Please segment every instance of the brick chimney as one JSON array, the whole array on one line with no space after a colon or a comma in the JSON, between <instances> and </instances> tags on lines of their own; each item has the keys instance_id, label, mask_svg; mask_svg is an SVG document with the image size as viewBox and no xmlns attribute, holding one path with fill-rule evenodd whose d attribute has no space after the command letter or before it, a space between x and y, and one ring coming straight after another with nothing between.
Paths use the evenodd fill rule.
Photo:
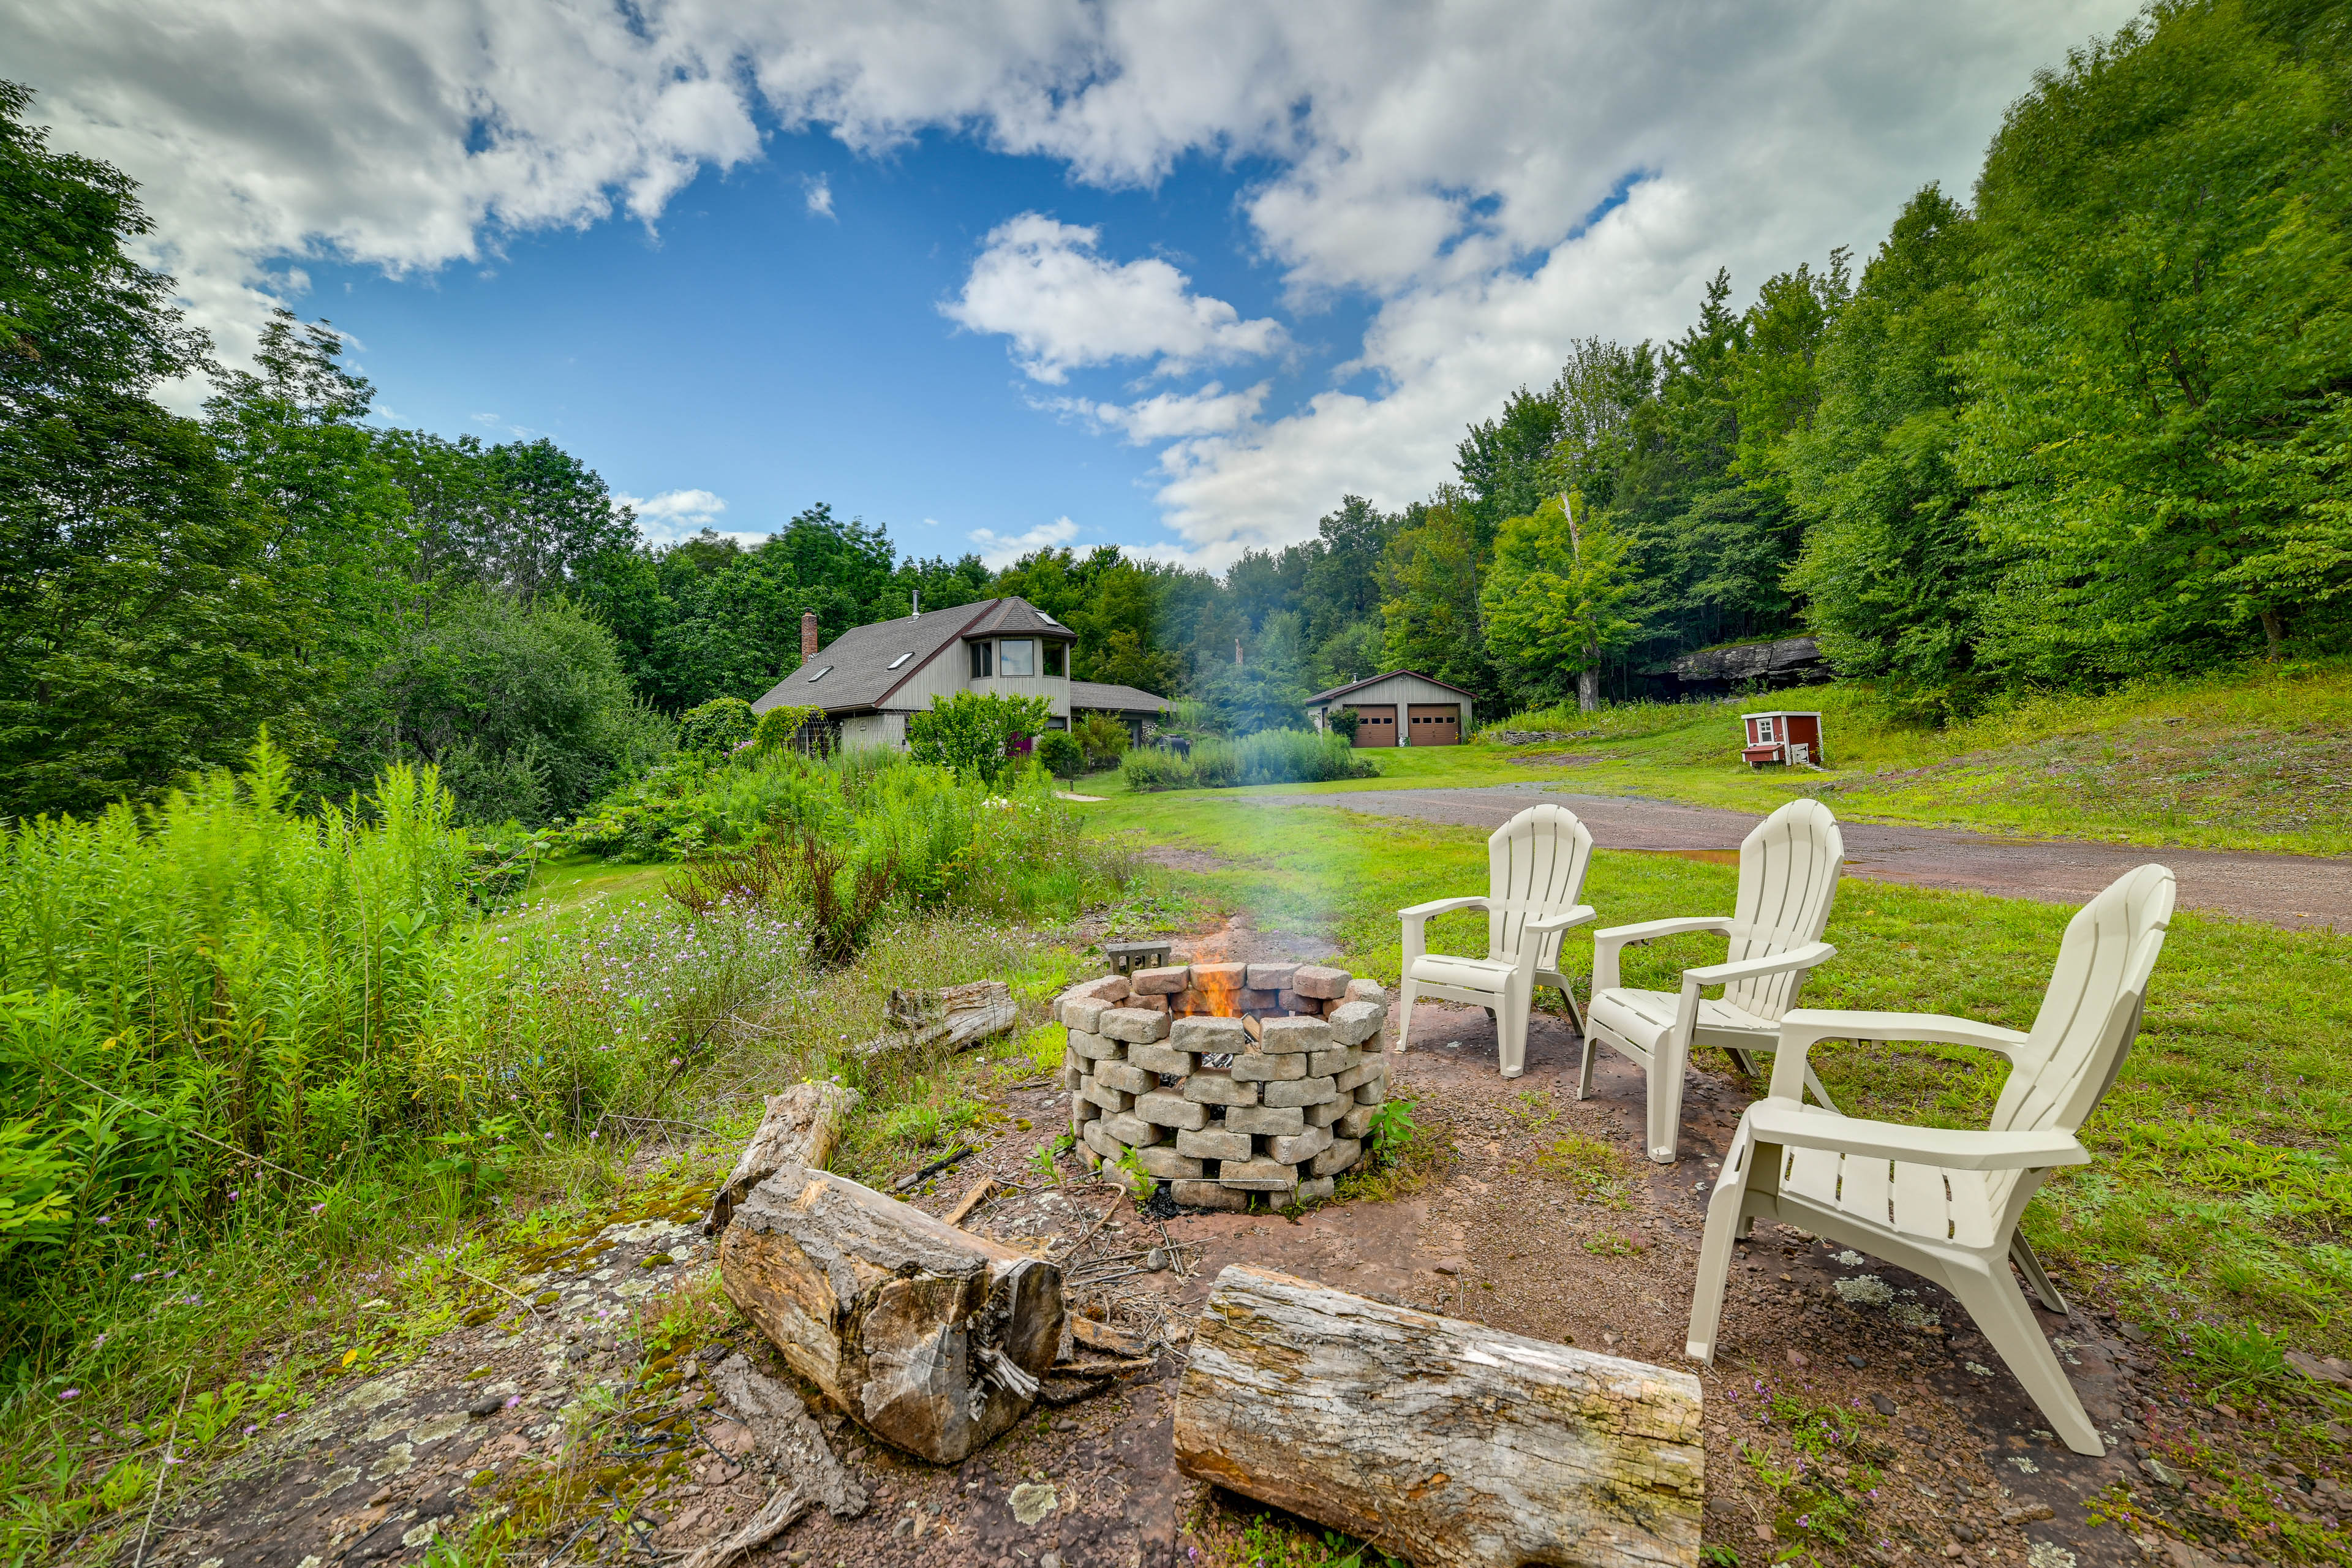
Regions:
<instances>
[{"instance_id":1,"label":"brick chimney","mask_svg":"<svg viewBox=\"0 0 2352 1568\"><path fill-rule=\"evenodd\" d=\"M804 612L801 621L801 651L804 661L814 658L820 647L818 618L814 612Z\"/></svg>"}]
</instances>

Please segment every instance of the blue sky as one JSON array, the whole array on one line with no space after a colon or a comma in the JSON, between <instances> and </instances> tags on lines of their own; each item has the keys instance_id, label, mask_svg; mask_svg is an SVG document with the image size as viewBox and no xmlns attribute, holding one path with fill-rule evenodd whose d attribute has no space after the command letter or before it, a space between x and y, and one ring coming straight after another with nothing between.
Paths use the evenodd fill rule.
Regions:
<instances>
[{"instance_id":1,"label":"blue sky","mask_svg":"<svg viewBox=\"0 0 2352 1568\"><path fill-rule=\"evenodd\" d=\"M751 6L650 0L622 6L351 7L327 0L0 0L0 31L56 144L109 160L139 179L157 226L147 251L233 364L278 303L346 329L390 418L446 433L545 432L640 502L649 531L765 531L815 500L889 527L902 551L1005 558L1029 542L1115 543L1211 567L1301 538L1349 491L1400 507L1447 478L1462 431L1520 384L1548 383L1579 337L1656 338L1679 331L1719 265L1745 300L1766 276L1849 245L1865 258L1906 195L1930 179L1966 192L2005 106L2064 50L2128 21L2124 0L1342 0L1304 8L1239 0L801 0Z\"/></svg>"}]
</instances>

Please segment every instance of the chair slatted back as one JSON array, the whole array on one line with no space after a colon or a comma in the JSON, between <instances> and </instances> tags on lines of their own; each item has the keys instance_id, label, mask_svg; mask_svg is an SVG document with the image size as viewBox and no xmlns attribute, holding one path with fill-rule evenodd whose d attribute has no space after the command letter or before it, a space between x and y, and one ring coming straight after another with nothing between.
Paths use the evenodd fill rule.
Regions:
<instances>
[{"instance_id":1,"label":"chair slatted back","mask_svg":"<svg viewBox=\"0 0 2352 1568\"><path fill-rule=\"evenodd\" d=\"M1588 868L1593 842L1590 830L1568 809L1547 802L1522 811L1493 834L1488 840L1490 874L1488 921L1489 959L1515 959L1525 923L1532 916L1563 912L1576 906ZM1538 957L1539 967L1556 971L1563 932L1548 935Z\"/></svg>"},{"instance_id":2,"label":"chair slatted back","mask_svg":"<svg viewBox=\"0 0 2352 1568\"><path fill-rule=\"evenodd\" d=\"M1843 835L1832 813L1817 800L1799 799L1779 808L1743 840L1734 923L1727 956L1730 961L1773 956L1822 939L1843 868ZM1727 985L1724 1000L1762 1018L1777 1021L1794 1004L1802 975L1785 973Z\"/></svg>"},{"instance_id":3,"label":"chair slatted back","mask_svg":"<svg viewBox=\"0 0 2352 1568\"><path fill-rule=\"evenodd\" d=\"M2057 1129L2076 1132L2113 1085L2136 1036L2144 1008L2147 987L2168 931L2178 889L2173 872L2162 866L2149 863L2125 875L2075 913L2068 924L2050 983L2024 1046L2019 1048L1989 1125L1994 1131ZM1996 1196L2015 1184L2017 1172L1995 1180Z\"/></svg>"}]
</instances>

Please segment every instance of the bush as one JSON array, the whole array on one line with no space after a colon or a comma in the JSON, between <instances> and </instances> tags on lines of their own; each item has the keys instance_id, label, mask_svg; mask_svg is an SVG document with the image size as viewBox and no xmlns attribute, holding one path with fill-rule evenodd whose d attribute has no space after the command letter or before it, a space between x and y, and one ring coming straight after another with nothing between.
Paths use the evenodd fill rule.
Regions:
<instances>
[{"instance_id":1,"label":"bush","mask_svg":"<svg viewBox=\"0 0 2352 1568\"><path fill-rule=\"evenodd\" d=\"M1084 749L1088 765L1093 769L1116 765L1129 749L1130 742L1127 726L1112 715L1097 713L1078 721L1075 727L1076 737Z\"/></svg>"},{"instance_id":2,"label":"bush","mask_svg":"<svg viewBox=\"0 0 2352 1568\"><path fill-rule=\"evenodd\" d=\"M1158 749L1131 750L1121 766L1130 788L1140 791L1296 782L1313 782L1375 776L1378 768L1338 734L1289 730L1266 731L1234 741L1208 737L1194 743L1189 759Z\"/></svg>"},{"instance_id":3,"label":"bush","mask_svg":"<svg viewBox=\"0 0 2352 1568\"><path fill-rule=\"evenodd\" d=\"M1343 708L1328 714L1327 721L1331 731L1349 741L1352 745L1360 726L1361 714L1352 708Z\"/></svg>"},{"instance_id":4,"label":"bush","mask_svg":"<svg viewBox=\"0 0 2352 1568\"><path fill-rule=\"evenodd\" d=\"M948 769L959 776L994 787L1021 768L1026 741L1045 731L1050 705L1045 697L1017 698L963 691L945 700L934 697L930 710L910 715L906 727L909 754L918 762Z\"/></svg>"},{"instance_id":5,"label":"bush","mask_svg":"<svg viewBox=\"0 0 2352 1568\"><path fill-rule=\"evenodd\" d=\"M1055 775L1066 779L1074 779L1086 770L1087 761L1086 748L1076 737L1065 731L1049 731L1039 738L1034 754L1038 762Z\"/></svg>"},{"instance_id":6,"label":"bush","mask_svg":"<svg viewBox=\"0 0 2352 1568\"><path fill-rule=\"evenodd\" d=\"M817 705L803 706L779 706L759 715L752 735L752 750L760 755L769 755L790 748L803 727L824 719L824 710Z\"/></svg>"},{"instance_id":7,"label":"bush","mask_svg":"<svg viewBox=\"0 0 2352 1568\"><path fill-rule=\"evenodd\" d=\"M678 751L724 757L752 738L757 721L750 704L738 698L716 698L689 710L680 717L677 742Z\"/></svg>"}]
</instances>

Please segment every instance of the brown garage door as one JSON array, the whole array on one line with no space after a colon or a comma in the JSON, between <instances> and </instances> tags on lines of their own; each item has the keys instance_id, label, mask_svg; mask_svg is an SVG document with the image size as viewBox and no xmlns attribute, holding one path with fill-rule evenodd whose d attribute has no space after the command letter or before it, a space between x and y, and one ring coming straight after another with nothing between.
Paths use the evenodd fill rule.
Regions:
<instances>
[{"instance_id":1,"label":"brown garage door","mask_svg":"<svg viewBox=\"0 0 2352 1568\"><path fill-rule=\"evenodd\" d=\"M1398 708L1393 705L1356 707L1360 721L1353 743L1356 748L1393 747L1399 744L1397 731Z\"/></svg>"},{"instance_id":2,"label":"brown garage door","mask_svg":"<svg viewBox=\"0 0 2352 1568\"><path fill-rule=\"evenodd\" d=\"M1452 745L1460 743L1460 705L1409 705L1410 737L1406 743L1411 746Z\"/></svg>"}]
</instances>

